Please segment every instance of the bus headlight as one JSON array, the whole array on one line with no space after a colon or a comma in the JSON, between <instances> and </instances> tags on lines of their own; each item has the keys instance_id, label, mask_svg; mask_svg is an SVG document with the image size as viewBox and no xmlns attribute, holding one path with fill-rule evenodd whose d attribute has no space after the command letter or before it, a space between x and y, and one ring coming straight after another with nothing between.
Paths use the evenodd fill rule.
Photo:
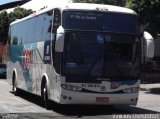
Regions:
<instances>
[{"instance_id":1,"label":"bus headlight","mask_svg":"<svg viewBox=\"0 0 160 119\"><path fill-rule=\"evenodd\" d=\"M139 88L138 87L134 87L132 88L124 89L123 92L126 93L135 93L139 91Z\"/></svg>"},{"instance_id":2,"label":"bus headlight","mask_svg":"<svg viewBox=\"0 0 160 119\"><path fill-rule=\"evenodd\" d=\"M77 86L65 84L62 84L62 88L67 89L65 90L77 91L81 91L82 89L82 88Z\"/></svg>"}]
</instances>

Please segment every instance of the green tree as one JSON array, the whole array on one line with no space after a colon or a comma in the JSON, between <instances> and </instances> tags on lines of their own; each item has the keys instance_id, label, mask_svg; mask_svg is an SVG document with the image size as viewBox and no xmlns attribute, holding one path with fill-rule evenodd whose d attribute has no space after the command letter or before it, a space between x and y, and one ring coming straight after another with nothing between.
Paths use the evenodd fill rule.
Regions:
<instances>
[{"instance_id":1,"label":"green tree","mask_svg":"<svg viewBox=\"0 0 160 119\"><path fill-rule=\"evenodd\" d=\"M8 15L6 11L2 11L0 14L0 40L1 44L5 44L7 41L8 28L9 26L8 19Z\"/></svg>"},{"instance_id":2,"label":"green tree","mask_svg":"<svg viewBox=\"0 0 160 119\"><path fill-rule=\"evenodd\" d=\"M20 19L29 15L33 12L32 11L31 9L28 10L20 7L16 7L13 12L11 12L8 14L9 22L10 23L16 20L16 19Z\"/></svg>"},{"instance_id":3,"label":"green tree","mask_svg":"<svg viewBox=\"0 0 160 119\"><path fill-rule=\"evenodd\" d=\"M156 36L159 32L160 34L160 1L158 0L126 0L126 7L130 8L136 11L139 16L140 22L142 25L146 26L145 30L149 31L152 35Z\"/></svg>"},{"instance_id":4,"label":"green tree","mask_svg":"<svg viewBox=\"0 0 160 119\"><path fill-rule=\"evenodd\" d=\"M8 36L9 24L17 19L20 19L29 15L32 13L32 10L27 10L23 8L18 7L13 10L15 11L13 11L9 13L8 13L5 11L0 11L0 40L1 44L6 44L8 39Z\"/></svg>"}]
</instances>

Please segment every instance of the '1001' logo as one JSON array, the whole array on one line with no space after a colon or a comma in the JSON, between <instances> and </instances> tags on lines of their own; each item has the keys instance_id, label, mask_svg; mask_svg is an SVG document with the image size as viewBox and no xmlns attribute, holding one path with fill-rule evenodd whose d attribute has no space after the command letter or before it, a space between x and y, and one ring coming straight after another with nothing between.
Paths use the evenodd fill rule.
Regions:
<instances>
[{"instance_id":1,"label":"'1001' logo","mask_svg":"<svg viewBox=\"0 0 160 119\"><path fill-rule=\"evenodd\" d=\"M22 52L22 60L23 68L25 69L29 69L32 63L32 50L26 49L25 48Z\"/></svg>"}]
</instances>

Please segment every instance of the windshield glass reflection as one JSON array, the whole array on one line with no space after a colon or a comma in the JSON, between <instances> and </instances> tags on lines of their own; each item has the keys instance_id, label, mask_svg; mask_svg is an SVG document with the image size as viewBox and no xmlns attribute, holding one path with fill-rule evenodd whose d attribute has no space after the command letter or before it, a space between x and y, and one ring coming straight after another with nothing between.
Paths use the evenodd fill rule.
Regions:
<instances>
[{"instance_id":1,"label":"windshield glass reflection","mask_svg":"<svg viewBox=\"0 0 160 119\"><path fill-rule=\"evenodd\" d=\"M139 56L140 56L138 51L139 49L139 42L136 38L132 36L118 35L110 35L102 33L80 32L66 32L65 37L65 46L63 58L63 68L62 68L65 75L72 75L87 76L98 77L109 78L114 77L112 78L121 77L137 77L139 74L139 66L140 60Z\"/></svg>"}]
</instances>

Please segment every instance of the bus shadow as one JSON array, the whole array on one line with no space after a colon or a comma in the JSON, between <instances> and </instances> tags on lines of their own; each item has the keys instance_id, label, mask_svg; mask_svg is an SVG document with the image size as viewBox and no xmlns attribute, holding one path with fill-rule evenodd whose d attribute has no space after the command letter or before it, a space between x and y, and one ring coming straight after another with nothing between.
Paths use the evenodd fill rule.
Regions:
<instances>
[{"instance_id":1,"label":"bus shadow","mask_svg":"<svg viewBox=\"0 0 160 119\"><path fill-rule=\"evenodd\" d=\"M160 88L158 87L156 88L150 88L148 92L145 93L147 93L159 95L160 93Z\"/></svg>"},{"instance_id":2,"label":"bus shadow","mask_svg":"<svg viewBox=\"0 0 160 119\"><path fill-rule=\"evenodd\" d=\"M57 107L52 109L55 112L68 116L76 116L80 117L85 116L100 116L104 115L123 114L155 114L160 113L155 111L143 109L135 107L130 106L126 106L120 105L110 107L112 106L108 106L94 105L67 105L63 106L65 105L61 105Z\"/></svg>"},{"instance_id":3,"label":"bus shadow","mask_svg":"<svg viewBox=\"0 0 160 119\"><path fill-rule=\"evenodd\" d=\"M60 114L68 116L76 116L78 118L85 116L98 116L105 115L122 114L155 114L160 113L155 111L143 109L137 107L121 105L112 106L94 105L63 105L57 104L51 101L50 102L50 106L49 110L57 113ZM42 107L41 102L41 98L38 96L22 91L21 92L18 96L24 99L41 107Z\"/></svg>"}]
</instances>

